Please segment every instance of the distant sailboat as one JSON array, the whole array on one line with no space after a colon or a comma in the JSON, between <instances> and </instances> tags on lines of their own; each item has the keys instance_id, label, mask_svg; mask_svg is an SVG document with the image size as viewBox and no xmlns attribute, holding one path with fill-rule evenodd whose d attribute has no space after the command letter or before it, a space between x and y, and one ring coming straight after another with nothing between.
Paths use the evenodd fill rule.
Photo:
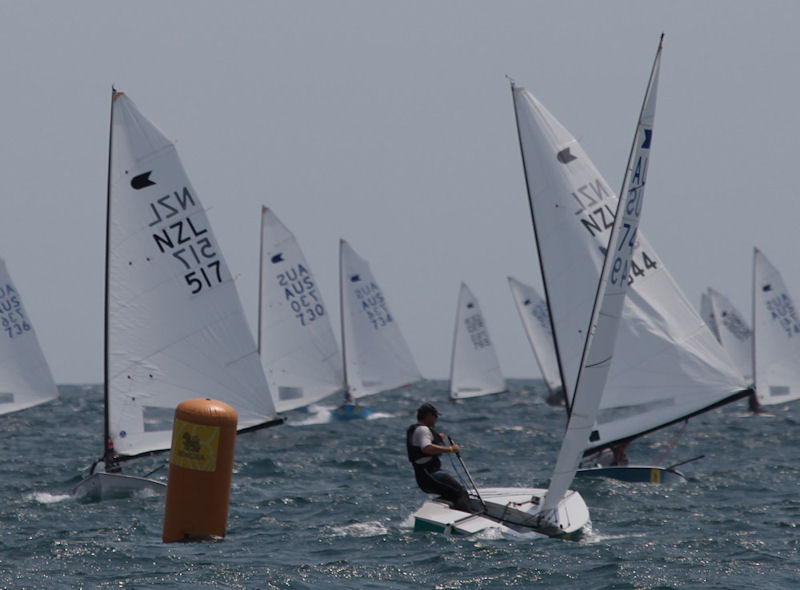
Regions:
<instances>
[{"instance_id":1,"label":"distant sailboat","mask_svg":"<svg viewBox=\"0 0 800 590\"><path fill-rule=\"evenodd\" d=\"M92 474L75 488L76 497L106 498L148 489L163 494L163 482L120 474L119 462L170 449L174 409L185 398L208 397L226 402L237 411L239 432L279 424L252 334L248 328L236 288L204 210L180 162L174 144L143 115L125 94L113 91L112 97L107 210L104 375L105 425L102 459L93 466Z\"/></svg>"},{"instance_id":2,"label":"distant sailboat","mask_svg":"<svg viewBox=\"0 0 800 590\"><path fill-rule=\"evenodd\" d=\"M534 288L508 276L510 288L525 331L544 380L548 388L549 394L547 398L548 403L552 405L563 405L565 401L565 395L561 381L547 303L537 292Z\"/></svg>"},{"instance_id":3,"label":"distant sailboat","mask_svg":"<svg viewBox=\"0 0 800 590\"><path fill-rule=\"evenodd\" d=\"M345 381L348 387L344 402L333 414L338 417L345 418L367 417L373 411L360 405L357 400L368 395L401 387L422 380L421 376L410 350L389 307L382 290L375 279L367 262L358 255L346 241L340 240L340 298Z\"/></svg>"},{"instance_id":4,"label":"distant sailboat","mask_svg":"<svg viewBox=\"0 0 800 590\"><path fill-rule=\"evenodd\" d=\"M506 391L506 385L500 369L499 362L478 302L466 285L462 282L459 295L451 361L450 386L450 400L482 396Z\"/></svg>"},{"instance_id":5,"label":"distant sailboat","mask_svg":"<svg viewBox=\"0 0 800 590\"><path fill-rule=\"evenodd\" d=\"M56 399L58 395L57 389L39 343L29 316L23 304L23 299L11 280L4 260L0 258L0 415L18 411Z\"/></svg>"},{"instance_id":6,"label":"distant sailboat","mask_svg":"<svg viewBox=\"0 0 800 590\"><path fill-rule=\"evenodd\" d=\"M790 402L800 399L800 315L780 273L757 247L754 251L753 293L754 367L755 388L758 401L761 405L772 405Z\"/></svg>"},{"instance_id":7,"label":"distant sailboat","mask_svg":"<svg viewBox=\"0 0 800 590\"><path fill-rule=\"evenodd\" d=\"M258 338L260 355L277 412L282 412L309 405L344 388L341 354L331 327L330 317L315 278L294 236L269 208L263 207L262 212L259 317L259 333Z\"/></svg>"},{"instance_id":8,"label":"distant sailboat","mask_svg":"<svg viewBox=\"0 0 800 590\"><path fill-rule=\"evenodd\" d=\"M753 378L753 332L737 309L733 305L728 298L713 289L708 288L708 297L712 310L713 319L721 345L729 354L734 364L740 371L747 382L752 384Z\"/></svg>"}]
</instances>

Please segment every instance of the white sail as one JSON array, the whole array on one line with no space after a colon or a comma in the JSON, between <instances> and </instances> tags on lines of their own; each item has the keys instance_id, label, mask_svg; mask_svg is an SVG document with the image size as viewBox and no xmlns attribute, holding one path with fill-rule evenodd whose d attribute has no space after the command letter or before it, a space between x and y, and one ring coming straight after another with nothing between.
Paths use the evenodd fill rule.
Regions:
<instances>
[{"instance_id":1,"label":"white sail","mask_svg":"<svg viewBox=\"0 0 800 590\"><path fill-rule=\"evenodd\" d=\"M555 511L568 490L593 429L611 365L615 354L616 342L632 268L632 263L643 203L655 112L661 49L659 45L639 118L620 193L624 197L618 201L615 213L614 232L610 234L597 289L573 397L572 409L563 441L542 507L543 511Z\"/></svg>"},{"instance_id":2,"label":"white sail","mask_svg":"<svg viewBox=\"0 0 800 590\"><path fill-rule=\"evenodd\" d=\"M598 447L657 428L737 396L745 384L727 356L640 231L628 276L632 284L625 302L616 350L590 446ZM536 238L542 264L542 272L562 368L562 377L567 393L574 390L609 231L613 227L617 198L574 138L526 89L516 87L513 93Z\"/></svg>"},{"instance_id":3,"label":"white sail","mask_svg":"<svg viewBox=\"0 0 800 590\"><path fill-rule=\"evenodd\" d=\"M345 240L340 240L340 294L345 377L350 396L357 398L392 389L418 381L422 378L415 361L383 294L366 261L358 256Z\"/></svg>"},{"instance_id":4,"label":"white sail","mask_svg":"<svg viewBox=\"0 0 800 590\"><path fill-rule=\"evenodd\" d=\"M22 297L14 285L8 272L4 260L0 259L0 414L10 413L43 403L58 398L58 392L38 341L29 315L24 306Z\"/></svg>"},{"instance_id":5,"label":"white sail","mask_svg":"<svg viewBox=\"0 0 800 590\"><path fill-rule=\"evenodd\" d=\"M547 304L534 288L518 281L512 277L508 277L510 288L527 336L543 377L551 393L561 390L562 386Z\"/></svg>"},{"instance_id":6,"label":"white sail","mask_svg":"<svg viewBox=\"0 0 800 590\"><path fill-rule=\"evenodd\" d=\"M705 293L701 293L701 297L700 314L708 327L717 339L720 342L720 336L713 310L710 295L704 292Z\"/></svg>"},{"instance_id":7,"label":"white sail","mask_svg":"<svg viewBox=\"0 0 800 590\"><path fill-rule=\"evenodd\" d=\"M340 351L332 330L328 308L324 304L319 287L294 235L287 229L270 209L264 207L262 211L259 328L259 349L262 362L277 411L282 412L310 404L343 388L344 384Z\"/></svg>"},{"instance_id":8,"label":"white sail","mask_svg":"<svg viewBox=\"0 0 800 590\"><path fill-rule=\"evenodd\" d=\"M718 330L718 337L723 347L729 354L735 366L739 368L745 380L749 383L753 381L753 333L744 318L726 297L713 289L708 288L708 296L712 307L715 324Z\"/></svg>"},{"instance_id":9,"label":"white sail","mask_svg":"<svg viewBox=\"0 0 800 590\"><path fill-rule=\"evenodd\" d=\"M755 366L754 370L756 395L761 405L770 405L783 403L800 399L800 317L779 271L774 267L760 250L754 249L754 276L753 281Z\"/></svg>"},{"instance_id":10,"label":"white sail","mask_svg":"<svg viewBox=\"0 0 800 590\"><path fill-rule=\"evenodd\" d=\"M237 411L239 429L252 428L275 419L275 411L253 337L248 327L237 290L200 201L185 172L172 142L139 112L128 96L116 92L113 99L109 167L107 267L107 326L106 393L108 437L119 455L132 455L171 447L171 423L175 407L187 398L208 397L229 403Z\"/></svg>"},{"instance_id":11,"label":"white sail","mask_svg":"<svg viewBox=\"0 0 800 590\"><path fill-rule=\"evenodd\" d=\"M450 385L450 399L456 399L481 396L506 391L506 387L497 356L478 302L466 285L462 282L459 294L451 362Z\"/></svg>"}]
</instances>

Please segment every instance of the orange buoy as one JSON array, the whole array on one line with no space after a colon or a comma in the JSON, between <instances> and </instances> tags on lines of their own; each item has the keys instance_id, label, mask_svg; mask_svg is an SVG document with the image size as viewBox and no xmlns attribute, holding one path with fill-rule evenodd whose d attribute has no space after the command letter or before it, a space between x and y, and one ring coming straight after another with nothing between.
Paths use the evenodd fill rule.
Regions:
<instances>
[{"instance_id":1,"label":"orange buoy","mask_svg":"<svg viewBox=\"0 0 800 590\"><path fill-rule=\"evenodd\" d=\"M162 540L170 542L207 537L224 537L226 532L238 416L235 410L226 403L205 398L196 398L181 402L175 410Z\"/></svg>"}]
</instances>

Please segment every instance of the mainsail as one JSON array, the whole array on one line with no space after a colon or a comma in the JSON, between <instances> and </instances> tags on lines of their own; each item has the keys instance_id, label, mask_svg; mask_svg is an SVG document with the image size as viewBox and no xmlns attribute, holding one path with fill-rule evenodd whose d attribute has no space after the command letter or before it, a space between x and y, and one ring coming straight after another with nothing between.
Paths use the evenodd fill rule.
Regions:
<instances>
[{"instance_id":1,"label":"mainsail","mask_svg":"<svg viewBox=\"0 0 800 590\"><path fill-rule=\"evenodd\" d=\"M108 191L106 295L106 454L112 450L124 457L170 448L173 409L187 398L208 397L229 403L237 412L240 431L274 423L276 415L253 337L248 327L236 287L214 236L205 211L182 166L173 143L137 110L133 102L124 93L114 92L112 104Z\"/></svg>"},{"instance_id":2,"label":"mainsail","mask_svg":"<svg viewBox=\"0 0 800 590\"><path fill-rule=\"evenodd\" d=\"M708 296L711 304L714 321L717 328L719 341L730 356L734 364L738 368L747 382L751 383L753 379L753 333L744 318L726 297L713 289L708 288Z\"/></svg>"},{"instance_id":3,"label":"mainsail","mask_svg":"<svg viewBox=\"0 0 800 590\"><path fill-rule=\"evenodd\" d=\"M500 370L499 362L478 302L466 285L462 282L459 294L451 362L450 387L450 399L456 399L481 396L506 391L505 381Z\"/></svg>"},{"instance_id":4,"label":"mainsail","mask_svg":"<svg viewBox=\"0 0 800 590\"><path fill-rule=\"evenodd\" d=\"M659 428L743 395L745 383L717 341L681 291L643 234L639 231L627 277L631 287L625 300L616 348L595 426L587 443L594 449ZM549 302L562 378L567 393L574 392L610 229L614 226L617 198L573 136L524 88L513 88L513 94L525 172L546 297ZM633 181L646 183L646 170L633 171Z\"/></svg>"},{"instance_id":5,"label":"mainsail","mask_svg":"<svg viewBox=\"0 0 800 590\"><path fill-rule=\"evenodd\" d=\"M4 260L0 259L0 387L0 415L10 413L56 399L58 395L57 389L35 333L31 320L24 306L22 297L14 285L8 272Z\"/></svg>"},{"instance_id":6,"label":"mainsail","mask_svg":"<svg viewBox=\"0 0 800 590\"><path fill-rule=\"evenodd\" d=\"M624 197L618 200L614 220L614 232L610 233L586 335L586 340L576 380L572 406L567 428L543 505L542 511L554 511L571 483L586 444L590 439L616 348L616 342L632 269L632 263L644 198L646 175L649 161L656 102L659 69L662 46L659 44L635 133L620 193ZM554 149L550 156L554 156L559 152Z\"/></svg>"},{"instance_id":7,"label":"mainsail","mask_svg":"<svg viewBox=\"0 0 800 590\"><path fill-rule=\"evenodd\" d=\"M346 241L340 240L340 296L345 378L350 396L357 398L392 389L418 381L422 378L415 361L383 294L366 261L359 256Z\"/></svg>"},{"instance_id":8,"label":"mainsail","mask_svg":"<svg viewBox=\"0 0 800 590\"><path fill-rule=\"evenodd\" d=\"M262 362L277 411L281 412L307 405L344 388L341 354L332 330L328 309L324 304L319 287L294 235L287 229L270 209L263 207L262 212L259 317L259 349Z\"/></svg>"},{"instance_id":9,"label":"mainsail","mask_svg":"<svg viewBox=\"0 0 800 590\"><path fill-rule=\"evenodd\" d=\"M754 254L753 299L754 356L755 362L754 372L756 393L759 403L763 405L770 405L788 402L800 399L800 317L785 284L781 274L770 262L762 252L756 248Z\"/></svg>"},{"instance_id":10,"label":"mainsail","mask_svg":"<svg viewBox=\"0 0 800 590\"><path fill-rule=\"evenodd\" d=\"M552 394L561 391L563 392L556 353L553 338L553 333L546 301L542 298L534 288L508 276L510 288L527 336L543 378Z\"/></svg>"}]
</instances>

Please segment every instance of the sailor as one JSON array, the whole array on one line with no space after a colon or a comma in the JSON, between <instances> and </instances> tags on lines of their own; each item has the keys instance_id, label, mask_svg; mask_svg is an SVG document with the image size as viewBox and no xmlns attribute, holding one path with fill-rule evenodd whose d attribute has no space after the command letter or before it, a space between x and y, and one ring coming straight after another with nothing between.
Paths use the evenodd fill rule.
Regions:
<instances>
[{"instance_id":1,"label":"sailor","mask_svg":"<svg viewBox=\"0 0 800 590\"><path fill-rule=\"evenodd\" d=\"M454 508L468 512L473 512L467 492L459 482L449 474L442 470L439 455L446 453L457 453L461 451L457 444L444 445L444 435L434 431L434 427L440 414L432 403L424 403L417 409L417 423L409 427L407 431L407 447L408 457L413 466L417 483L424 492L437 494L452 503Z\"/></svg>"}]
</instances>

